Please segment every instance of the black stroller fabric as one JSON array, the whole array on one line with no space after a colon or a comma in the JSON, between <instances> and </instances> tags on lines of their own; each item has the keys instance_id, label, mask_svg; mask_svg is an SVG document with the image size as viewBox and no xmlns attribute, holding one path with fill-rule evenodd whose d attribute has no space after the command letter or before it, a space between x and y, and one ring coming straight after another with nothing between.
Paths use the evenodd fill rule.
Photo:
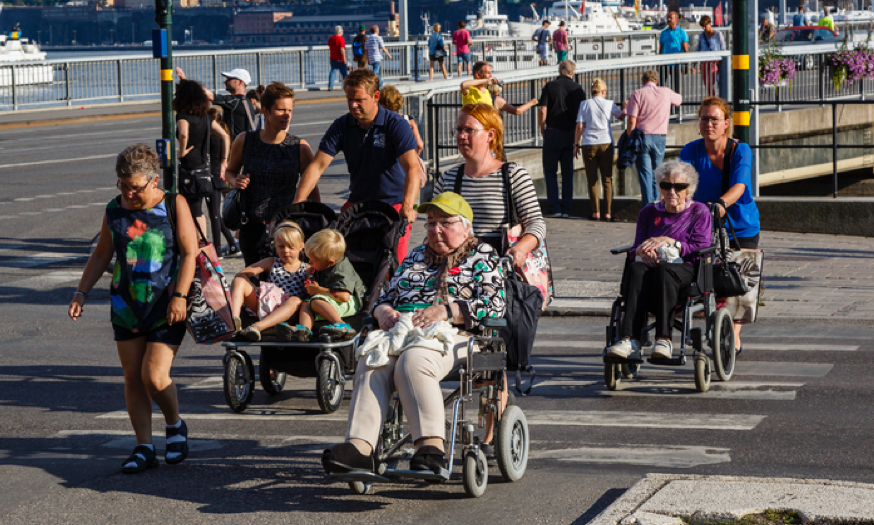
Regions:
<instances>
[{"instance_id":1,"label":"black stroller fabric","mask_svg":"<svg viewBox=\"0 0 874 525\"><path fill-rule=\"evenodd\" d=\"M516 372L516 390L522 395L528 395L533 387L534 379L536 374L529 361L533 348L538 322L542 312L543 296L539 289L511 276L505 280L506 310L504 315L508 325L502 329L501 335L505 342L507 353L507 370ZM530 383L527 389L523 391L520 386L522 372L530 372Z\"/></svg>"},{"instance_id":2,"label":"black stroller fabric","mask_svg":"<svg viewBox=\"0 0 874 525\"><path fill-rule=\"evenodd\" d=\"M361 312L370 312L379 296L387 277L393 275L398 268L397 255L397 247L406 227L406 223L392 206L380 201L367 201L353 204L344 209L332 227L338 230L346 240L346 255L360 277L367 287L367 295L361 307Z\"/></svg>"},{"instance_id":3,"label":"black stroller fabric","mask_svg":"<svg viewBox=\"0 0 874 525\"><path fill-rule=\"evenodd\" d=\"M336 220L337 215L334 210L324 203L312 201L306 201L288 205L272 217L273 227L287 220L293 221L299 225L306 239L322 229L330 227ZM259 249L261 259L275 255L272 243L266 234ZM301 253L301 259L308 263L305 253Z\"/></svg>"}]
</instances>

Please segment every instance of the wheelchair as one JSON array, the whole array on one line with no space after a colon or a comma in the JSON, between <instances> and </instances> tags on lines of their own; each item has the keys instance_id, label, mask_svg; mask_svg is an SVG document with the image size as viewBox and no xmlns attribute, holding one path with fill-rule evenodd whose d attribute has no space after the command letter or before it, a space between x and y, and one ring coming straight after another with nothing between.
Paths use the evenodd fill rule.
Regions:
<instances>
[{"instance_id":1,"label":"wheelchair","mask_svg":"<svg viewBox=\"0 0 874 525\"><path fill-rule=\"evenodd\" d=\"M733 318L726 308L717 309L713 281L713 266L718 250L718 245L692 252L700 258L697 263L695 280L680 291L672 328L680 332L679 356L666 359L649 357L646 361L656 366L684 366L686 362L686 353L691 348L694 365L695 388L701 393L709 390L713 368L721 381L729 381L734 373L736 355ZM607 349L620 340L620 330L626 313L624 299L620 296L614 301L611 311L610 323L606 328L606 344L603 355L605 387L612 391L616 390L622 379L630 380L636 378L648 350L652 347L654 340L650 340L655 323L646 325L642 331L640 359L615 357L607 354ZM627 246L610 250L612 254L628 254L634 247ZM703 322L698 319L698 313L703 314Z\"/></svg>"},{"instance_id":2,"label":"wheelchair","mask_svg":"<svg viewBox=\"0 0 874 525\"><path fill-rule=\"evenodd\" d=\"M348 483L354 493L369 494L376 483L393 483L409 480L443 483L453 478L455 450L460 450L462 483L465 491L471 497L480 497L487 488L489 467L486 456L475 433L476 427L484 428L488 415L494 416L494 445L498 467L505 480L515 482L524 475L527 465L530 440L527 421L522 409L509 401L505 410L500 411L500 392L510 393L505 379L506 353L503 340L498 334L506 324L505 319L486 319L481 322L484 334L472 336L468 342L468 354L466 363L441 381L459 381L459 387L444 399L444 406L452 411L452 418L446 421L446 427L449 431L447 454L449 465L438 473L399 469L397 464L412 457L412 434L405 430L403 408L396 393L393 398L376 446L377 464L376 472L348 472L327 474L331 479ZM466 417L466 405L475 404L474 412ZM376 325L375 320L367 319L370 329ZM359 334L362 343L367 330ZM356 337L356 349L359 341Z\"/></svg>"}]
</instances>

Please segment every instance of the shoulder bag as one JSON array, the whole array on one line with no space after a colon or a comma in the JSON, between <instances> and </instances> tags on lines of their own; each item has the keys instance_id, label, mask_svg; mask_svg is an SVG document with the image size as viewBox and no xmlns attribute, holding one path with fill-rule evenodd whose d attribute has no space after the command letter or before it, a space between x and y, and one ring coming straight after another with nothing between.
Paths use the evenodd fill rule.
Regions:
<instances>
[{"instance_id":1,"label":"shoulder bag","mask_svg":"<svg viewBox=\"0 0 874 525\"><path fill-rule=\"evenodd\" d=\"M218 259L214 245L207 240L197 221L193 221L199 235L194 278L188 293L186 322L189 332L197 344L210 344L231 339L236 332L231 307L231 299L224 273ZM166 200L168 218L176 237L176 211L175 194L167 193L170 198Z\"/></svg>"},{"instance_id":2,"label":"shoulder bag","mask_svg":"<svg viewBox=\"0 0 874 525\"><path fill-rule=\"evenodd\" d=\"M191 170L179 167L178 189L180 193L186 196L196 197L211 196L214 190L210 162L209 164L210 146L209 116L205 114L202 118L207 121L207 130L205 142L202 146L206 159L206 163Z\"/></svg>"},{"instance_id":3,"label":"shoulder bag","mask_svg":"<svg viewBox=\"0 0 874 525\"><path fill-rule=\"evenodd\" d=\"M235 188L228 193L223 204L222 211L222 218L226 227L231 230L237 230L248 222L245 210L245 192ZM246 165L247 148L246 147L247 135L244 135L244 141L243 148L244 154L243 165Z\"/></svg>"}]
</instances>

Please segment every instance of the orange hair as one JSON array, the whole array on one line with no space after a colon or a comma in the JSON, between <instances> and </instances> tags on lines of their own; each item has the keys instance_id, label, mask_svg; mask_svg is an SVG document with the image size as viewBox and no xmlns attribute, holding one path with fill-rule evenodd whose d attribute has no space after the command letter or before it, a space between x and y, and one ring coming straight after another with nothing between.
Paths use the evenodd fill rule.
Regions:
<instances>
[{"instance_id":1,"label":"orange hair","mask_svg":"<svg viewBox=\"0 0 874 525\"><path fill-rule=\"evenodd\" d=\"M481 103L475 104L467 104L462 107L461 112L470 115L481 123L486 131L494 130L495 134L489 145L491 151L497 159L504 160L503 143L503 134L504 130L502 117L499 111L489 104Z\"/></svg>"},{"instance_id":2,"label":"orange hair","mask_svg":"<svg viewBox=\"0 0 874 525\"><path fill-rule=\"evenodd\" d=\"M730 104L725 100L719 97L706 97L701 103L697 113L699 118L704 107L718 107L723 113L725 119L729 121L729 126L726 132L726 136L731 136L732 128Z\"/></svg>"}]
</instances>

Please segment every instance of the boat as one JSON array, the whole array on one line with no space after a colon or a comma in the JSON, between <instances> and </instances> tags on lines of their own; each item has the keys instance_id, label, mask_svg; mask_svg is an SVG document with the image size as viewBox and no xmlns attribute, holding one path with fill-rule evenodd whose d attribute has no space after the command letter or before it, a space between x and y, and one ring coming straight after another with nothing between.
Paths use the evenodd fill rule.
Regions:
<instances>
[{"instance_id":1,"label":"boat","mask_svg":"<svg viewBox=\"0 0 874 525\"><path fill-rule=\"evenodd\" d=\"M566 29L570 37L598 34L627 32L633 30L628 20L619 14L619 9L608 6L600 1L562 0L554 2L550 8L546 9L543 15L538 15L532 6L534 17L523 21L510 23L510 30L513 36L531 38L536 30L542 26L543 19L551 22L550 30L556 29L560 21L566 21Z\"/></svg>"},{"instance_id":2,"label":"boat","mask_svg":"<svg viewBox=\"0 0 874 525\"><path fill-rule=\"evenodd\" d=\"M498 4L497 0L482 0L480 7L475 14L470 14L466 16L466 28L470 33L472 38L492 39L510 37L511 33L507 15L500 14L498 10Z\"/></svg>"},{"instance_id":3,"label":"boat","mask_svg":"<svg viewBox=\"0 0 874 525\"><path fill-rule=\"evenodd\" d=\"M13 83L13 77L15 85L29 85L51 83L54 79L52 66L47 64L39 64L46 61L46 53L40 50L38 45L20 36L19 24L16 23L9 34L0 34L0 87L10 87ZM12 68L6 67L12 65L16 66L13 73Z\"/></svg>"}]
</instances>

